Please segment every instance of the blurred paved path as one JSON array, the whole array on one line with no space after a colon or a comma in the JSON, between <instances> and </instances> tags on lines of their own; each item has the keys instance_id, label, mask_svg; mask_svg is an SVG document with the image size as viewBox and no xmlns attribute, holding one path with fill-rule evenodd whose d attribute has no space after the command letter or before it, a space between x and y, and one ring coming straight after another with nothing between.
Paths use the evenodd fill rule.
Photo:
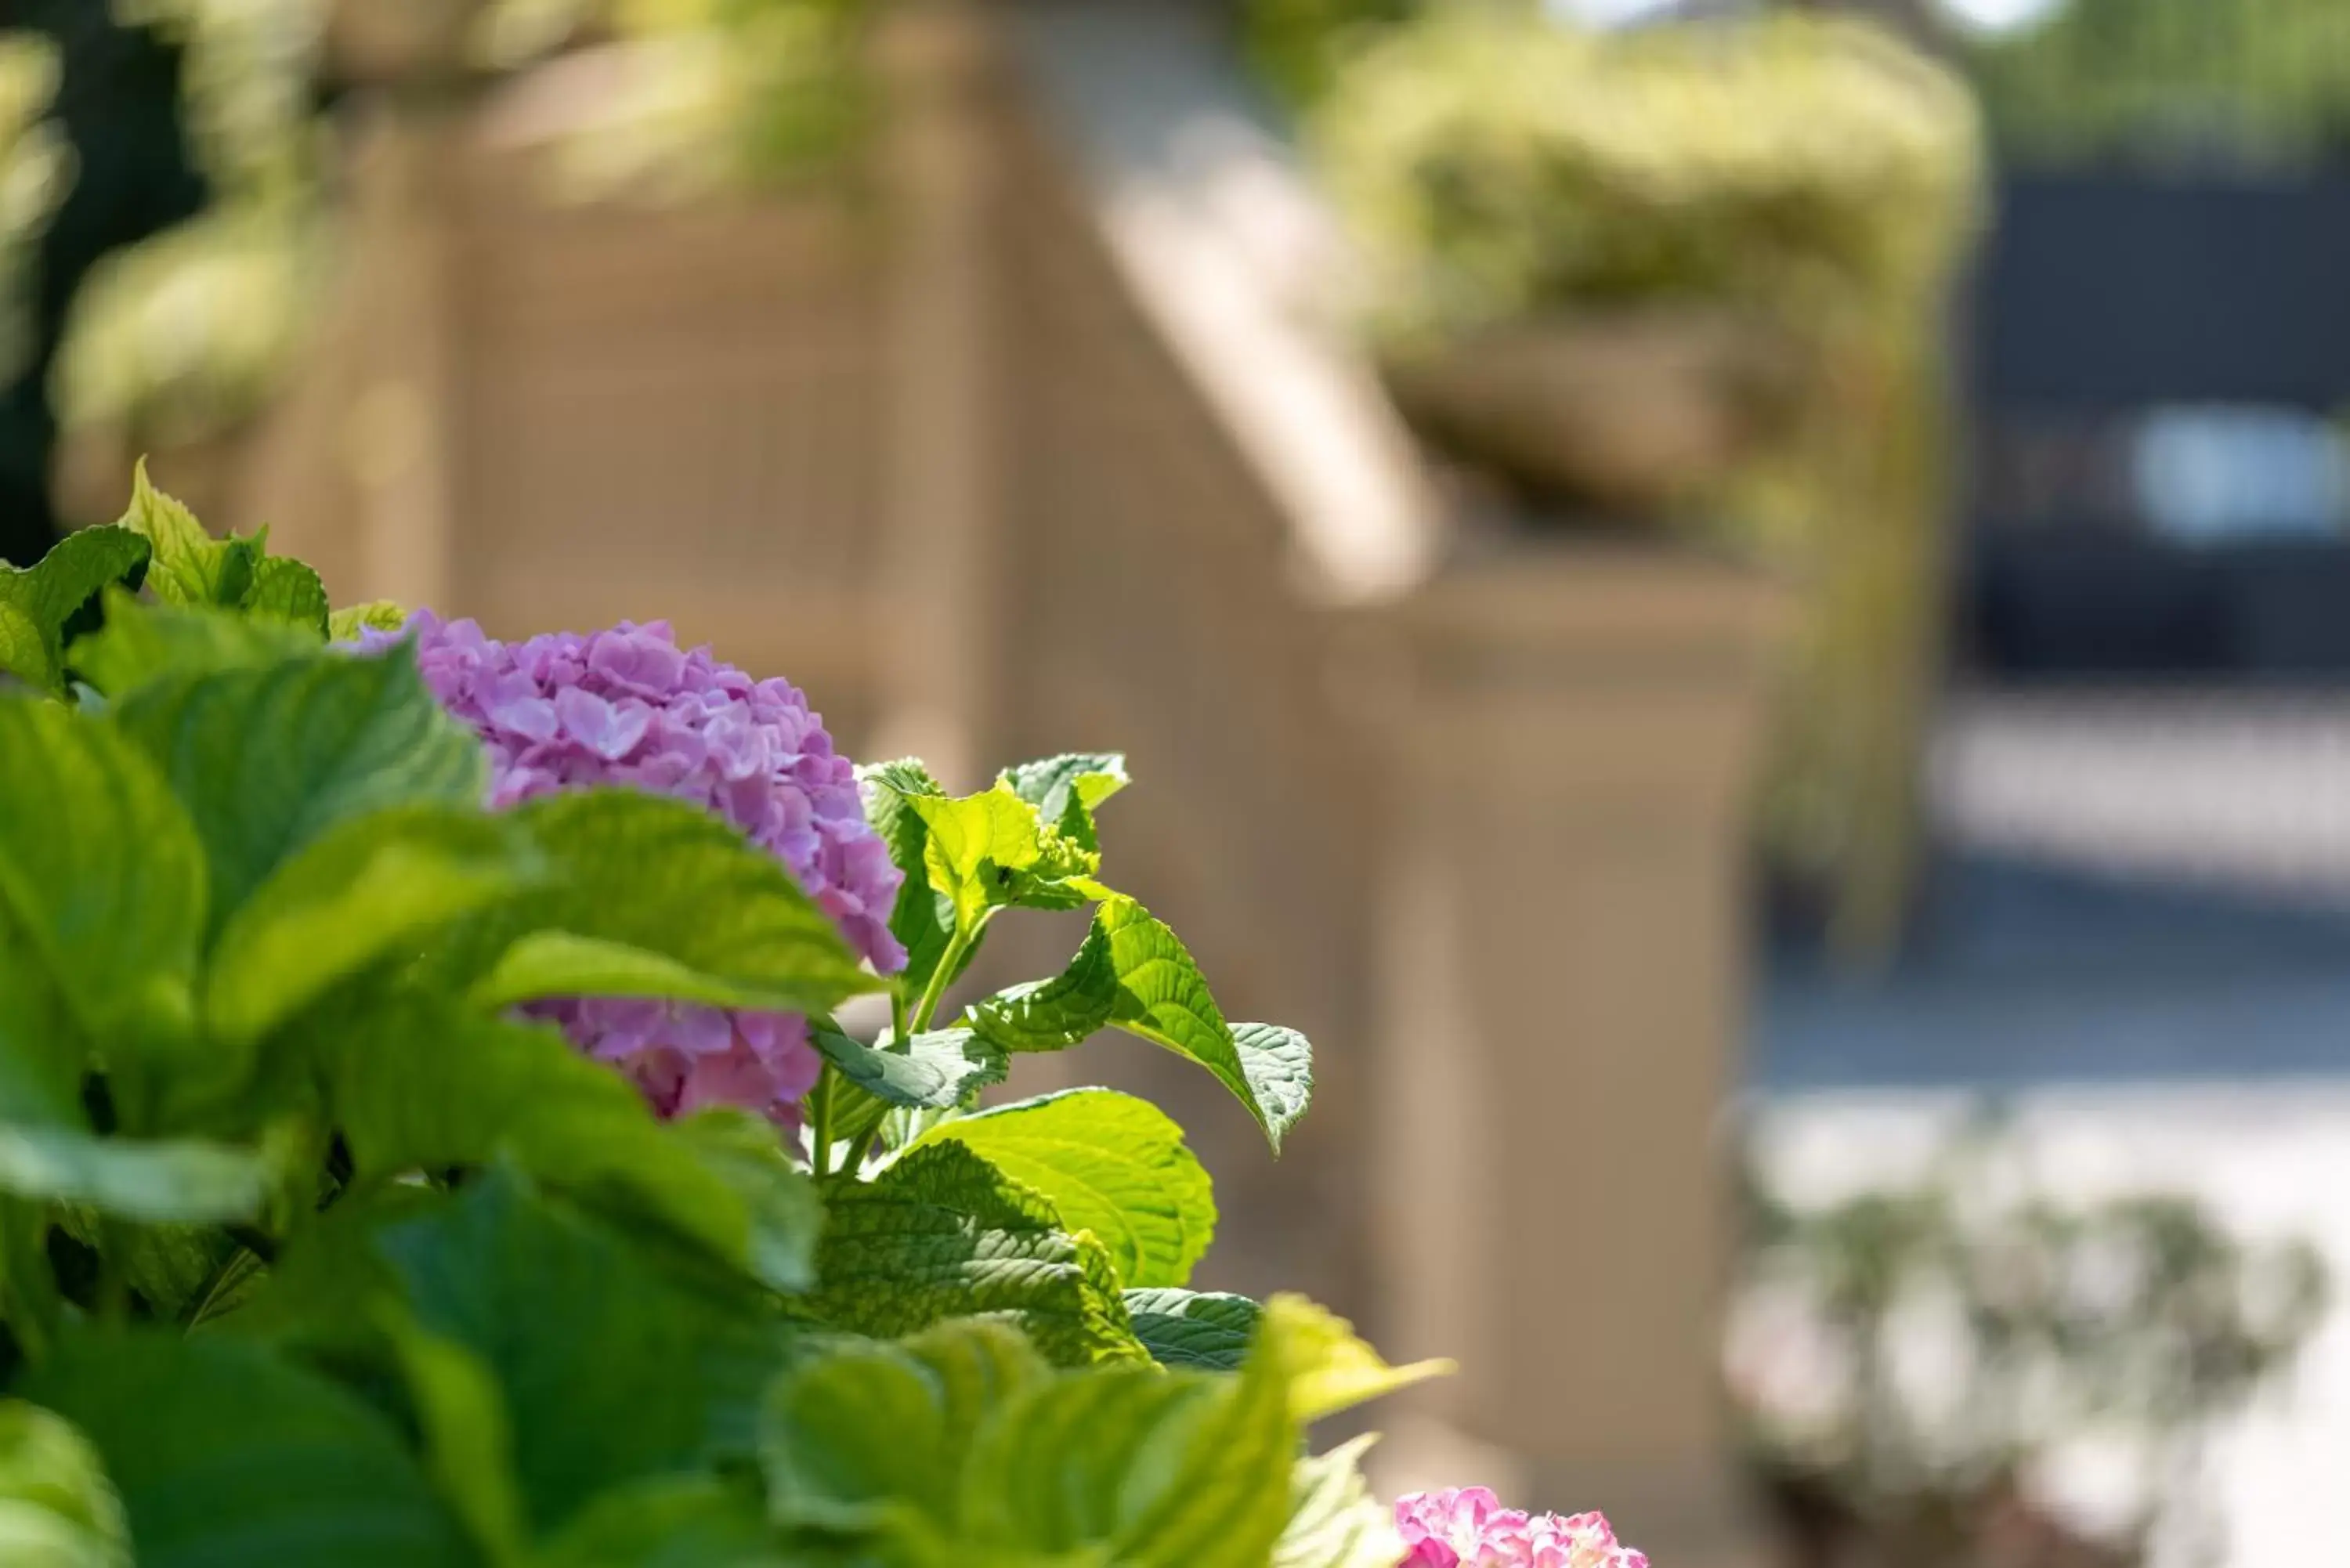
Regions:
<instances>
[{"instance_id":1,"label":"blurred paved path","mask_svg":"<svg viewBox=\"0 0 2350 1568\"><path fill-rule=\"evenodd\" d=\"M2237 697L2196 693L1977 696L1954 703L1937 746L1931 796L1947 857L1916 951L1887 975L1861 982L1831 973L1802 954L1776 954L1762 989L1751 1059L1765 1158L1777 1177L1819 1194L1898 1174L1929 1143L1931 1125L1984 1089L2008 1098L2051 1180L2069 1190L2189 1188L2251 1233L2306 1233L2333 1259L2343 1303L2291 1389L2228 1439L2220 1466L2231 1546L2226 1568L2326 1568L2350 1563L2350 1514L2334 1501L2350 1465L2350 696Z\"/></svg>"}]
</instances>

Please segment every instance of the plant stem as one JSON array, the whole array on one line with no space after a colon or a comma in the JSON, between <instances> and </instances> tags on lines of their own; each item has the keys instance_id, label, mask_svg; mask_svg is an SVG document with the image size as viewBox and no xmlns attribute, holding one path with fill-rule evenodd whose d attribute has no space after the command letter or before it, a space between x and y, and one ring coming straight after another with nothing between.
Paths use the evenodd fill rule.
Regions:
<instances>
[{"instance_id":1,"label":"plant stem","mask_svg":"<svg viewBox=\"0 0 2350 1568\"><path fill-rule=\"evenodd\" d=\"M979 940L994 911L986 909L965 929L960 925L930 978L916 1006L908 1027L916 1033L930 1027L945 992Z\"/></svg>"},{"instance_id":2,"label":"plant stem","mask_svg":"<svg viewBox=\"0 0 2350 1568\"><path fill-rule=\"evenodd\" d=\"M834 1086L837 1070L827 1062L820 1071L819 1079L811 1095L811 1162L814 1174L820 1179L831 1173Z\"/></svg>"}]
</instances>

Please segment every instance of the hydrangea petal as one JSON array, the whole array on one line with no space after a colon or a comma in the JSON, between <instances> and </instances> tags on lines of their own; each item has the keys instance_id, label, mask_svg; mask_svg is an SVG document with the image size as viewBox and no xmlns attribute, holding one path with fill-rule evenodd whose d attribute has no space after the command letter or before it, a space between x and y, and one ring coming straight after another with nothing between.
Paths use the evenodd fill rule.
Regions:
<instances>
[{"instance_id":1,"label":"hydrangea petal","mask_svg":"<svg viewBox=\"0 0 2350 1568\"><path fill-rule=\"evenodd\" d=\"M865 818L850 766L797 688L718 662L707 648L680 650L668 622L623 625L586 638L557 632L512 645L486 636L475 623L417 612L399 631L363 630L356 645L365 652L412 639L424 680L445 709L481 735L493 764L488 804L500 809L563 788L623 784L695 803L722 815L785 864L861 955L885 973L902 968L906 955L886 927L902 877ZM821 1068L804 1019L793 1014L745 1013L630 999L596 998L536 1003L528 1011L562 1027L582 1052L626 1071L660 1113L673 1116L708 1105L738 1105L789 1125Z\"/></svg>"}]
</instances>

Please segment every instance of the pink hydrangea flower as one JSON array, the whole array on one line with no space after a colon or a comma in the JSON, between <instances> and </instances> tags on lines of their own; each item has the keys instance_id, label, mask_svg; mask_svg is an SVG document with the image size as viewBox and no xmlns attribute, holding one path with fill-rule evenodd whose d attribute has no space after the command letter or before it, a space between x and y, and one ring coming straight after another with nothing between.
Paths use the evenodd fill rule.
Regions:
<instances>
[{"instance_id":1,"label":"pink hydrangea flower","mask_svg":"<svg viewBox=\"0 0 2350 1568\"><path fill-rule=\"evenodd\" d=\"M1396 1524L1409 1552L1399 1568L1648 1568L1647 1556L1619 1543L1607 1520L1597 1512L1565 1517L1504 1509L1492 1491L1480 1487L1409 1495L1396 1504Z\"/></svg>"},{"instance_id":2,"label":"pink hydrangea flower","mask_svg":"<svg viewBox=\"0 0 2350 1568\"><path fill-rule=\"evenodd\" d=\"M902 967L906 955L887 927L902 877L866 819L854 773L800 691L783 680L756 680L701 648L680 650L668 623L627 624L588 636L552 633L511 645L488 637L471 620L444 621L420 610L399 631L365 631L358 645L368 652L412 638L423 680L444 708L482 737L493 763L489 804L501 808L559 790L599 784L629 785L698 804L726 818L784 863L858 951L885 973ZM804 1018L639 1000L595 998L536 1003L530 1011L557 1022L585 1053L625 1070L665 1116L719 1104L744 1106L790 1126L821 1067Z\"/></svg>"}]
</instances>

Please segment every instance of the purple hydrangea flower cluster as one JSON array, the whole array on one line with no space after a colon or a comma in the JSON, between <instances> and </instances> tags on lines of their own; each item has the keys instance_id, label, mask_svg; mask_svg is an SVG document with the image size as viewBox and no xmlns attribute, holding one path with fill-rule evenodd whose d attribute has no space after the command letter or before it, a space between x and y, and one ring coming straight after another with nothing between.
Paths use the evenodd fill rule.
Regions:
<instances>
[{"instance_id":1,"label":"purple hydrangea flower cluster","mask_svg":"<svg viewBox=\"0 0 2350 1568\"><path fill-rule=\"evenodd\" d=\"M800 691L783 680L759 680L714 659L706 647L680 650L668 623L627 624L587 637L552 633L511 645L488 637L469 618L450 622L419 610L398 631L364 631L359 647L372 651L412 638L423 679L444 708L483 737L493 764L490 805L502 808L559 790L600 784L628 785L694 803L723 815L785 864L856 950L884 973L902 968L906 955L887 925L902 877L866 819L854 773ZM821 1066L803 1018L640 1000L594 998L536 1003L530 1011L558 1023L583 1052L627 1071L659 1112L671 1116L718 1103L743 1106L791 1126Z\"/></svg>"},{"instance_id":2,"label":"purple hydrangea flower cluster","mask_svg":"<svg viewBox=\"0 0 2350 1568\"><path fill-rule=\"evenodd\" d=\"M1396 1504L1396 1523L1409 1552L1399 1568L1648 1568L1647 1556L1619 1543L1607 1520L1597 1512L1565 1517L1504 1509L1492 1491L1480 1487L1409 1495Z\"/></svg>"}]
</instances>

